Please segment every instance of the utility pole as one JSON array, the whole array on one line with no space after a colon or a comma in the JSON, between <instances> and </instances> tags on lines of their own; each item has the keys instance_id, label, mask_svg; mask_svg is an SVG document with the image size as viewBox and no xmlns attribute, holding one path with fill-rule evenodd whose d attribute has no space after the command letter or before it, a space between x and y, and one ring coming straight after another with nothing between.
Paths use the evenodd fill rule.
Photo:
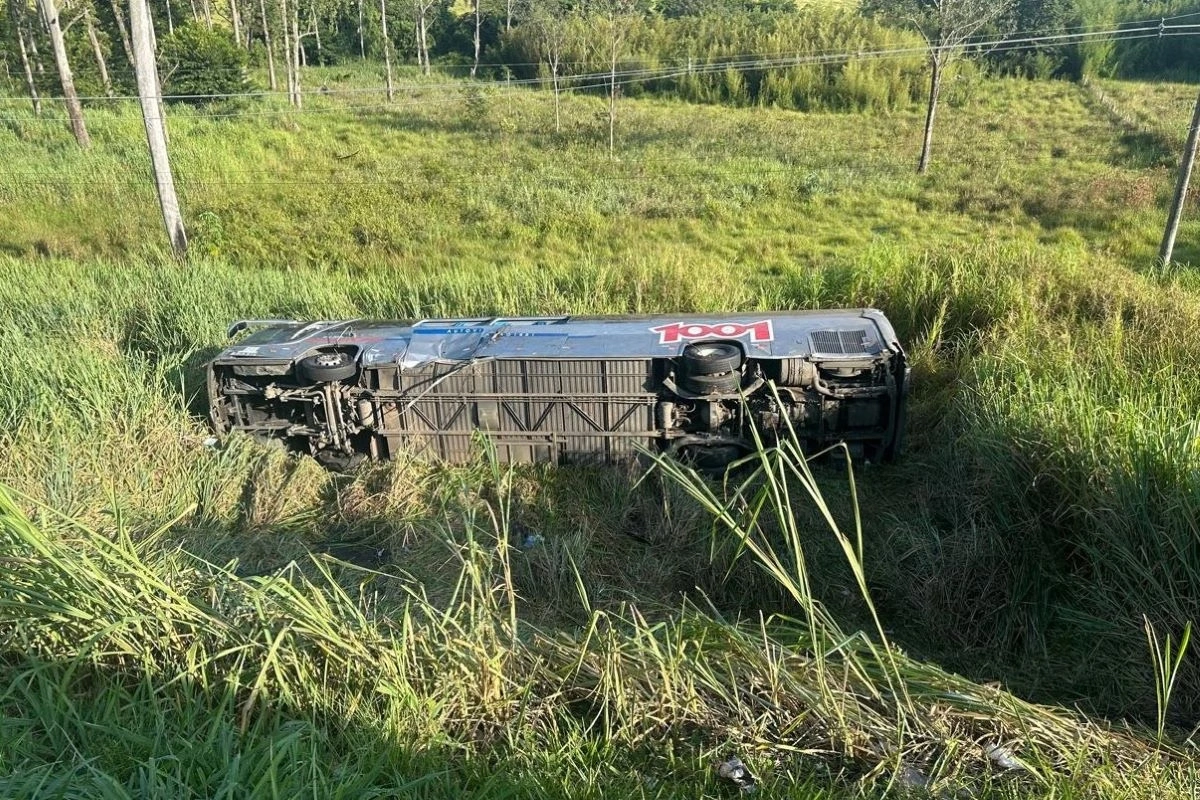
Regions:
<instances>
[{"instance_id":1,"label":"utility pole","mask_svg":"<svg viewBox=\"0 0 1200 800\"><path fill-rule=\"evenodd\" d=\"M185 258L187 249L187 240L176 194L168 155L161 101L161 92L152 42L152 33L148 0L130 0L130 21L138 92L164 225L173 251L178 258Z\"/></svg>"},{"instance_id":2,"label":"utility pole","mask_svg":"<svg viewBox=\"0 0 1200 800\"><path fill-rule=\"evenodd\" d=\"M1198 95L1177 181L1177 185L1169 217L1159 253L1160 259L1164 266L1169 266L1172 260L1175 243L1185 204L1191 176L1194 166L1200 141L1200 97Z\"/></svg>"}]
</instances>

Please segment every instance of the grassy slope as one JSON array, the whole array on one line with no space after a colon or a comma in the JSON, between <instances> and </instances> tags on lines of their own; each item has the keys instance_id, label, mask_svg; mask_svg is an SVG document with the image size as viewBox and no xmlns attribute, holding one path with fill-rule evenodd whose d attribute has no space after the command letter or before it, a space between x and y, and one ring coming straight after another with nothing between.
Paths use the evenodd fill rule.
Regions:
<instances>
[{"instance_id":1,"label":"grassy slope","mask_svg":"<svg viewBox=\"0 0 1200 800\"><path fill-rule=\"evenodd\" d=\"M600 101L570 98L563 136L554 136L548 97L498 92L490 97L487 111L470 116L461 90L434 86L401 98L391 110L370 95L350 95L345 102L362 107L349 116L333 101L312 100L306 113L295 116L279 108L253 106L230 118L181 111L173 118L175 166L198 252L255 267L312 264L357 267L379 263L425 267L555 263L592 258L608 263L636 261L653 242L654 262L762 268L824 265L829 257L880 242L929 247L1001 229L1032 242L1089 239L1139 262L1152 250L1157 201L1169 188L1167 174L1143 169L1171 155L1122 137L1089 108L1090 99L1069 84L982 84L968 79L954 86L938 137L939 179L922 183L909 174L922 119L918 111L867 121L857 116L714 109L648 101L625 104L621 110L619 157L612 163L603 150ZM99 109L91 115L96 152L80 155L57 120L35 120L19 106L7 104L4 198L21 210L0 233L0 248L18 254L33 251L76 258L127 256L132 242L145 243L157 220L136 114Z\"/></svg>"},{"instance_id":2,"label":"grassy slope","mask_svg":"<svg viewBox=\"0 0 1200 800\"><path fill-rule=\"evenodd\" d=\"M128 111L92 113L95 150L79 155L60 126L5 106L0 194L7 208L0 231L3 350L27 354L30 367L0 366L0 480L103 532L123 525L137 541L185 513L140 559L167 583L195 590L197 578L171 554L174 545L255 574L345 539L385 545L430 592L433 608L454 608L461 634L426 628L434 664L470 649L505 657L448 590L476 496L493 497L489 474L390 465L340 482L312 467L239 445L217 454L202 447L203 428L185 412L201 363L230 317L656 311L878 304L896 320L920 371L912 454L901 467L859 477L867 512L868 572L886 620L914 650L986 678L1004 677L1031 694L1144 714L1154 703L1138 614L1148 612L1165 632L1196 616L1192 548L1197 447L1188 412L1200 398L1194 354L1180 336L1200 314L1187 271L1164 276L1149 269L1169 183L1167 143L1126 121L1096 95L1064 83L958 83L939 130L939 170L925 181L909 175L919 110L886 119L625 102L619 159L604 154L594 100L570 99L565 134L549 136L546 98L495 94L487 114L468 115L460 92L426 88L411 105L350 111L316 99L304 115L256 105L231 118L176 113L172 141L197 261L184 271L148 246L160 230L144 171L138 119ZM453 796L463 788L585 796L599 788L664 797L714 789L696 754L779 734L768 726L738 731L682 714L661 697L616 709L677 720L654 735L605 737L570 729L569 707L489 748L462 746L497 741L461 721L461 711L497 722L527 678L543 692L552 681L531 665L560 651L538 645L522 651L498 700L437 693L417 682L381 708L355 709L353 692L333 692L330 708L299 696L247 716L245 686L217 683L175 652L85 653L80 684L57 665L82 657L69 642L37 647L10 668L8 749L0 752L14 794L44 777L80 787L173 780L210 795L236 753L277 759L275 768L245 768L323 797L322 785L387 786L424 773L426 796ZM711 565L706 522L680 498L670 517L620 475L518 475L518 520L543 532L549 544L514 567L522 620L569 636L596 611L622 616L629 600L667 626L683 626L678 597L697 586L725 612L796 608L767 578L723 551ZM1098 761L1082 750L1035 750L1055 791L1112 791L1126 746L1112 741ZM819 593L850 620L861 614L835 556L815 538ZM915 752L969 765L947 742L985 734L968 726L956 734L913 733ZM830 780L785 759L775 773L799 797ZM41 526L90 553L98 540L39 511ZM202 685L163 694L160 679L129 666L145 663ZM63 636L53 617L12 610L7 619ZM1154 797L1188 774L1125 779ZM872 760L842 741L842 763L854 775ZM272 655L254 650L249 675L272 674ZM62 731L74 728L77 753L56 762ZM836 508L846 508L834 473L822 475ZM1181 237L1182 255L1194 259L1195 223ZM218 574L220 592L254 592ZM154 608L127 599L127 613L155 615ZM1025 783L998 783L990 791L1015 795ZM166 750L178 758L168 769L150 758ZM1198 684L1194 662L1183 673L1188 688ZM666 744L695 729L698 741Z\"/></svg>"}]
</instances>

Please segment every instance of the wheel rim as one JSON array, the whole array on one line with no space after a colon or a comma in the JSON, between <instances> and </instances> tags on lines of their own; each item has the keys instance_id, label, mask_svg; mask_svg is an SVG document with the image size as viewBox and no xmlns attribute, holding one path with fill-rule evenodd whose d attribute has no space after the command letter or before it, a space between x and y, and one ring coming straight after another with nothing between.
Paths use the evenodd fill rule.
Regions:
<instances>
[{"instance_id":1,"label":"wheel rim","mask_svg":"<svg viewBox=\"0 0 1200 800\"><path fill-rule=\"evenodd\" d=\"M339 366L345 363L346 357L343 353L329 353L319 355L315 357L315 365L322 367L330 367Z\"/></svg>"}]
</instances>

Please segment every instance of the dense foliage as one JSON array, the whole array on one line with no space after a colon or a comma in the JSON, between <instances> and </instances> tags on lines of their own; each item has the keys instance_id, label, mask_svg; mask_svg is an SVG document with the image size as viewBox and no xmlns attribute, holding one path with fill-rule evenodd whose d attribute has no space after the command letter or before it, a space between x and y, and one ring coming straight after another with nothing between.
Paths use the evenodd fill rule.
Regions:
<instances>
[{"instance_id":1,"label":"dense foliage","mask_svg":"<svg viewBox=\"0 0 1200 800\"><path fill-rule=\"evenodd\" d=\"M719 17L641 18L628 21L616 69L622 92L632 96L646 91L692 101L739 105L764 105L803 110L889 110L908 103L923 91L923 60L917 55L885 59L821 63L822 54L861 50L890 50L916 47L920 41L910 33L894 30L856 15L816 10L780 15L738 13ZM580 15L567 16L558 33L564 43L561 56L572 72L592 75L584 80L565 80L567 86L587 85L598 91L607 91L606 74L610 69L606 44L607 29ZM546 34L539 26L520 26L502 40L502 60L525 65L515 69L519 76L548 78ZM809 65L778 68L780 59L815 62ZM640 80L637 75L666 73L665 77Z\"/></svg>"},{"instance_id":2,"label":"dense foliage","mask_svg":"<svg viewBox=\"0 0 1200 800\"><path fill-rule=\"evenodd\" d=\"M233 94L244 91L248 83L246 71L247 55L226 35L193 22L180 27L160 41L158 59L164 94L179 96L185 102L204 102L214 96Z\"/></svg>"},{"instance_id":3,"label":"dense foliage","mask_svg":"<svg viewBox=\"0 0 1200 800\"><path fill-rule=\"evenodd\" d=\"M1090 44L1081 48L1084 72L1097 76L1178 79L1195 79L1200 73L1200 37L1169 35L1161 38L1151 35L1150 37L1120 42ZM1083 11L1082 17L1090 25L1100 27L1136 27L1154 27L1161 19L1174 26L1200 23L1200 4L1193 0L1154 0L1147 2L1128 0L1112 3L1105 0L1077 0Z\"/></svg>"},{"instance_id":4,"label":"dense foliage","mask_svg":"<svg viewBox=\"0 0 1200 800\"><path fill-rule=\"evenodd\" d=\"M836 0L596 0L587 3L568 0L480 0L479 37L483 76L492 79L548 77L547 38L552 34L560 51L559 76L599 73L611 68L613 36L617 36L616 58L622 94L656 93L694 101L804 109L895 109L923 92L920 60L911 54L879 59L854 58L810 67L776 63L719 66L725 62L891 49L920 42L899 7L910 0L874 0L864 3ZM267 34L271 36L274 66L282 71L284 35L299 31L302 65L345 64L383 56L381 8L386 7L392 51L399 60L417 60L418 20L411 2L350 2L346 0L296 0L286 21L277 2L255 6L242 0L211 0L201 5L169 0L151 0L160 43L167 46L161 68L169 92L196 94L235 88L243 61L263 70L268 65ZM1046 42L982 50L982 63L995 72L1033 77L1147 76L1186 77L1194 74L1200 55L1197 37L1167 36L1126 41ZM1023 34L1109 28L1162 18L1185 25L1200 8L1193 0L1017 0L1010 15L980 35ZM422 0L431 63L453 75L463 74L474 62L475 15L470 0ZM34 59L34 80L42 94L56 95L56 77L46 62L47 44L30 0L0 6L0 56L7 68L0 80L14 94L25 90L13 15L20 17L39 54ZM123 43L127 21L115 5L92 1L100 54L117 93L132 92L130 61ZM67 44L77 84L85 97L103 94L96 53L82 23L66 29ZM624 72L663 69L650 79ZM235 17L239 38L232 37Z\"/></svg>"}]
</instances>

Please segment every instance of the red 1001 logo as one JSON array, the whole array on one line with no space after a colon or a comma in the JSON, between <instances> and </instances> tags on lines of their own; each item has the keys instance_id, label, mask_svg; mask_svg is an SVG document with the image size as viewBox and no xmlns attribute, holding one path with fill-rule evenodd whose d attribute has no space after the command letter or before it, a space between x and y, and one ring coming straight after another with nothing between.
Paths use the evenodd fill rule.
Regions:
<instances>
[{"instance_id":1,"label":"red 1001 logo","mask_svg":"<svg viewBox=\"0 0 1200 800\"><path fill-rule=\"evenodd\" d=\"M660 336L660 344L664 345L710 338L739 338L749 335L751 343L769 342L774 340L773 327L770 320L746 324L729 322L710 324L677 322L649 329Z\"/></svg>"}]
</instances>

